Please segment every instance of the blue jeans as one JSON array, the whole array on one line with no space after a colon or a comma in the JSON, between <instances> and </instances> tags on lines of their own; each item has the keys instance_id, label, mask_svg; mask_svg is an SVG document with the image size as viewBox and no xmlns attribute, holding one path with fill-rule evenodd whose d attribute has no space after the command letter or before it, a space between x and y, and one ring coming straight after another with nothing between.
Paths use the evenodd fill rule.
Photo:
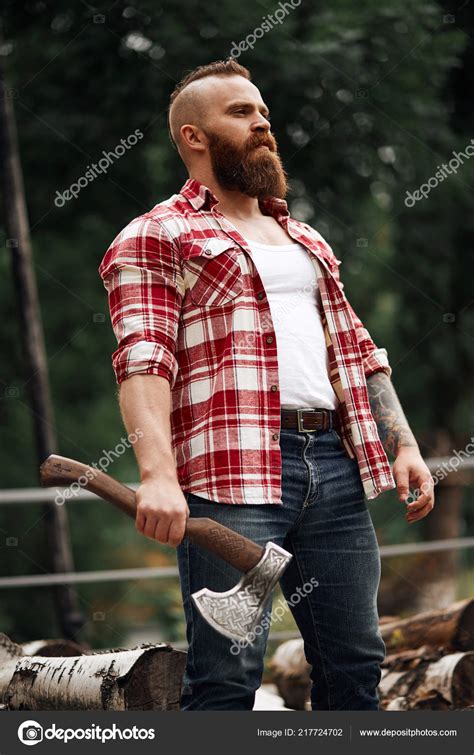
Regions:
<instances>
[{"instance_id":1,"label":"blue jeans","mask_svg":"<svg viewBox=\"0 0 474 755\"><path fill-rule=\"evenodd\" d=\"M380 555L373 525L366 503L357 463L348 456L335 429L301 432L296 429L282 429L280 440L282 459L282 504L222 504L185 492L191 516L211 518L263 545L270 540L292 553L293 557L280 580L281 589L303 638L306 658L311 667L311 702L313 710L379 710L378 686L381 676L380 664L385 655L385 646L378 627L377 594L380 578ZM180 710L253 710L256 691L261 683L272 599L268 599L260 624L261 633L251 642L237 644L219 633L204 621L190 597L192 593L204 587L220 592L230 589L241 577L240 572L216 556L191 543L186 537L178 547L178 562L187 628L188 652ZM287 608L278 605L279 613Z\"/></svg>"}]
</instances>

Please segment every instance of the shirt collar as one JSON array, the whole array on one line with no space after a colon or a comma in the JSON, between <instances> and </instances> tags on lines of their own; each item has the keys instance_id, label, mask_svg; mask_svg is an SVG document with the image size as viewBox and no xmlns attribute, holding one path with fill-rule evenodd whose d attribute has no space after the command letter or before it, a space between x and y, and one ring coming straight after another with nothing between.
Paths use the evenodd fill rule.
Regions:
<instances>
[{"instance_id":1,"label":"shirt collar","mask_svg":"<svg viewBox=\"0 0 474 755\"><path fill-rule=\"evenodd\" d=\"M211 208L219 201L213 192L201 182L196 179L188 178L179 193L186 198L195 210L200 210L205 207L208 200ZM288 206L286 200L271 196L264 199L259 200L260 207L276 219L282 216L289 216Z\"/></svg>"}]
</instances>

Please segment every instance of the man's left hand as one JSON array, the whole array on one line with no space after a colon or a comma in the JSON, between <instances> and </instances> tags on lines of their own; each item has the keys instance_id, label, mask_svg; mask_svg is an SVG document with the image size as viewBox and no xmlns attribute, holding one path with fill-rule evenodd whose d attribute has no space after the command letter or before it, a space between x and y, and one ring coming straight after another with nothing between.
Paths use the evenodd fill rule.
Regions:
<instances>
[{"instance_id":1,"label":"man's left hand","mask_svg":"<svg viewBox=\"0 0 474 755\"><path fill-rule=\"evenodd\" d=\"M407 505L406 520L410 523L417 521L428 515L434 506L434 484L431 474L418 449L411 446L401 446L398 452L393 467L393 474L396 482L398 495L401 502L406 501L410 492L410 488L418 491L418 498Z\"/></svg>"}]
</instances>

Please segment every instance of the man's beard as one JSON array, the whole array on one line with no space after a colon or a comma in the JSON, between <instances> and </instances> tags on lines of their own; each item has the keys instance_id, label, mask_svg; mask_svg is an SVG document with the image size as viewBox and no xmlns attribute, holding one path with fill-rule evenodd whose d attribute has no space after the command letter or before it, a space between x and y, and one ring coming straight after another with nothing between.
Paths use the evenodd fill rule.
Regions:
<instances>
[{"instance_id":1,"label":"man's beard","mask_svg":"<svg viewBox=\"0 0 474 755\"><path fill-rule=\"evenodd\" d=\"M288 191L287 176L278 154L276 141L272 134L253 134L243 147L237 146L225 137L214 132L206 131L209 143L211 162L214 174L220 186L225 189L239 191L249 196L261 199L272 196L284 199ZM256 148L260 144L267 144L269 151L264 147Z\"/></svg>"}]
</instances>

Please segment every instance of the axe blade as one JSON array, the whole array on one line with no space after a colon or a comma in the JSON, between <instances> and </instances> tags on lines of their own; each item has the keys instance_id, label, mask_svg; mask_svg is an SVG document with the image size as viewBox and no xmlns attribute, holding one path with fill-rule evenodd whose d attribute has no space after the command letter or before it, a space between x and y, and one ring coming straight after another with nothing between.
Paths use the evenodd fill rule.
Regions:
<instances>
[{"instance_id":1,"label":"axe blade","mask_svg":"<svg viewBox=\"0 0 474 755\"><path fill-rule=\"evenodd\" d=\"M263 612L267 598L292 558L292 554L269 540L266 545L262 556L258 563L240 579L234 587L224 592L217 592L204 588L192 594L192 599L203 618L217 631L228 638L238 640L247 638L250 632L256 627Z\"/></svg>"}]
</instances>

